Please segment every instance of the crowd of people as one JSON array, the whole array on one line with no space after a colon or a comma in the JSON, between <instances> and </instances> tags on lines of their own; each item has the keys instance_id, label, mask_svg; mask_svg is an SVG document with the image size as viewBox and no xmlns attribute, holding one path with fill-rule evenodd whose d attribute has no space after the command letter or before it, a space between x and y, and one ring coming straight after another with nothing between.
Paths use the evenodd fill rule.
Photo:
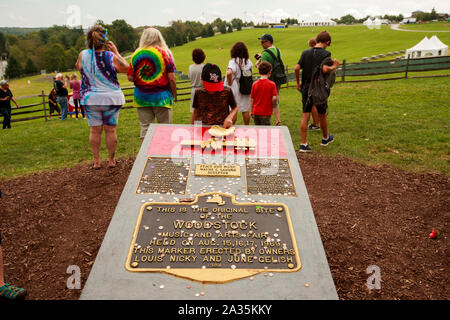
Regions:
<instances>
[{"instance_id":1,"label":"crowd of people","mask_svg":"<svg viewBox=\"0 0 450 320\"><path fill-rule=\"evenodd\" d=\"M82 76L80 81L74 73L71 77L60 73L56 75L53 88L48 98L50 111L49 118L56 112L61 120L66 120L69 112L68 93L69 88L73 90L72 96L76 120L80 112L82 119L87 118L90 129L89 139L94 159L93 168L98 170L101 166L99 151L103 130L109 155L108 167L116 166L115 155L117 140L116 129L121 108L125 103L125 98L118 81L117 73L126 73L129 81L134 82L134 107L136 107L140 126L140 138L142 142L150 125L156 120L160 123L172 123L173 106L177 99L174 57L159 30L149 27L144 28L139 44L129 63L120 55L114 43L108 40L107 30L100 26L96 25L87 32L88 47L79 54L76 66ZM274 115L276 126L282 125L280 114L280 87L286 80L280 49L275 46L273 35L265 34L258 38L263 52L255 54L256 64L252 63L246 44L240 41L235 43L230 50L230 58L224 75L218 65L211 62L205 64L206 54L201 48L193 49L192 60L188 74L191 85L191 125L200 120L204 125L221 125L228 129L237 121L238 113L242 115L244 125L249 125L252 120L255 125L270 125ZM330 59L331 53L325 49L331 45L331 35L324 31L309 41L309 49L303 51L295 69L297 87L302 96L303 112L301 123L301 139L300 152L312 152L307 140L307 130L322 130L323 136L321 145L325 146L334 141L334 136L328 133L328 125L326 116L328 107L326 102L319 105L313 102L310 86L314 72L319 65L323 74L332 73L339 65L339 61ZM4 116L3 129L11 128L11 101L16 103L6 81L1 81L0 86L0 113ZM254 82L252 75L254 67L259 71L260 78ZM312 113L313 123L307 126Z\"/></svg>"},{"instance_id":2,"label":"crowd of people","mask_svg":"<svg viewBox=\"0 0 450 320\"><path fill-rule=\"evenodd\" d=\"M129 64L120 56L115 46L107 37L107 31L99 26L94 26L88 33L88 48L81 52L76 65L82 76L80 95L80 103L85 107L90 129L90 141L94 157L94 169L100 168L99 152L102 130L105 130L107 147L109 152L109 167L115 166L114 158L117 141L115 129L121 107L124 103L124 98L117 80L117 72L127 73L128 80L134 83L134 105L137 109L140 126L140 138L142 142L150 125L156 120L160 123L172 123L173 106L177 100L174 57L159 30L148 27L144 29L138 47L134 53ZM206 54L201 48L195 48L192 53L193 64L189 67L188 75L191 83L191 125L200 120L203 125L221 125L225 128L231 127L237 120L237 115L241 113L244 124L249 125L252 118L255 125L269 126L273 114L277 126L281 125L280 110L280 86L286 82L280 49L275 46L272 35L265 34L258 38L263 49L261 53L255 55L256 65L251 62L247 46L242 42L235 43L230 50L230 59L224 76L218 65L211 62L205 64ZM331 43L331 35L324 30L308 43L310 48L303 52L295 69L298 89L302 95L303 113L301 124L301 139L300 152L312 152L307 142L307 130L322 130L323 136L321 145L326 146L334 141L334 136L328 133L328 125L326 117L328 107L326 102L316 106L313 101L310 86L314 71L318 66L323 74L328 74L336 70L339 65L339 61L330 59L331 53L325 50ZM259 70L260 78L254 84L252 75L254 66ZM313 124L307 126L312 112ZM301 83L299 75L303 69Z\"/></svg>"}]
</instances>

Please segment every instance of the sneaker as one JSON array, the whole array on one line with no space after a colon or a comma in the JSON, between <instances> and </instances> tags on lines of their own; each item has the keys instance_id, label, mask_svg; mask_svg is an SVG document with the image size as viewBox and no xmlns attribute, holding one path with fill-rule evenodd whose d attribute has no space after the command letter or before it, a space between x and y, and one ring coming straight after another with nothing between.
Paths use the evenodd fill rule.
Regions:
<instances>
[{"instance_id":1,"label":"sneaker","mask_svg":"<svg viewBox=\"0 0 450 320\"><path fill-rule=\"evenodd\" d=\"M330 134L329 133L328 139L326 139L322 138L321 146L329 146L327 145L331 143L334 142L334 135Z\"/></svg>"},{"instance_id":2,"label":"sneaker","mask_svg":"<svg viewBox=\"0 0 450 320\"><path fill-rule=\"evenodd\" d=\"M5 285L1 287L0 288L0 298L10 299L11 300L22 299L25 297L27 293L26 289L21 288L5 283Z\"/></svg>"},{"instance_id":3,"label":"sneaker","mask_svg":"<svg viewBox=\"0 0 450 320\"><path fill-rule=\"evenodd\" d=\"M308 143L306 146L302 144L300 146L300 152L312 152L312 150L309 146Z\"/></svg>"},{"instance_id":4,"label":"sneaker","mask_svg":"<svg viewBox=\"0 0 450 320\"><path fill-rule=\"evenodd\" d=\"M308 131L313 131L320 130L320 126L317 126L313 124L310 124L308 127Z\"/></svg>"}]
</instances>

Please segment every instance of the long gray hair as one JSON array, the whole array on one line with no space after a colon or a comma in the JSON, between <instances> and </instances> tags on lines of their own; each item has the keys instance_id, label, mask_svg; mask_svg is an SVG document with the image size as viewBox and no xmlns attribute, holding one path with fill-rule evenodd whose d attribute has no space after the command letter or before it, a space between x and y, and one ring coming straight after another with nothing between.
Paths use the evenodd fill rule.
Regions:
<instances>
[{"instance_id":1,"label":"long gray hair","mask_svg":"<svg viewBox=\"0 0 450 320\"><path fill-rule=\"evenodd\" d=\"M171 52L164 39L161 33L158 29L149 27L151 28L145 28L142 34L140 39L139 48L137 49L142 49L142 48L154 46L159 48L166 52L166 54L172 57L173 58L172 52Z\"/></svg>"}]
</instances>

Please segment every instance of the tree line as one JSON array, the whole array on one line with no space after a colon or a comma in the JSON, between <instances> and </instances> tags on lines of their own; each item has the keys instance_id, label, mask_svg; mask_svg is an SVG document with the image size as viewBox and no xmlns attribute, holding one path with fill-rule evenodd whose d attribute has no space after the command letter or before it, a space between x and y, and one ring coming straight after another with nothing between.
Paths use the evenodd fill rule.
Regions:
<instances>
[{"instance_id":1,"label":"tree line","mask_svg":"<svg viewBox=\"0 0 450 320\"><path fill-rule=\"evenodd\" d=\"M432 12L421 12L419 13L415 16L417 20L426 21L437 20L439 16L438 15L435 9L434 8L430 11Z\"/></svg>"},{"instance_id":2,"label":"tree line","mask_svg":"<svg viewBox=\"0 0 450 320\"><path fill-rule=\"evenodd\" d=\"M14 32L2 33L9 28L0 29L0 54L3 59L8 59L8 65L5 76L10 79L26 75L35 74L42 70L49 72L59 71L63 72L73 69L79 52L86 47L86 31L79 27L71 28L67 26L54 26L47 28L32 29L27 33L11 28ZM224 34L241 30L245 27L255 27L254 22L245 22L237 17L229 21L218 18L212 22L203 24L197 21L172 21L169 26L154 26L161 31L169 47L179 46L195 40L200 37L202 38L211 37L218 33ZM99 20L95 23L101 25L108 30L108 38L114 42L121 53L132 52L137 48L141 32L145 27L134 28L123 19L118 19L109 24ZM369 16L358 20L349 14L333 20L340 24L351 24L364 22ZM433 9L430 13L418 13L417 18L424 21L437 19L437 12ZM385 15L381 18L396 22L403 20L403 15ZM297 24L299 20L292 18L286 18L279 22L287 24Z\"/></svg>"},{"instance_id":3,"label":"tree line","mask_svg":"<svg viewBox=\"0 0 450 320\"><path fill-rule=\"evenodd\" d=\"M372 18L369 15L363 18L359 19L355 18L352 14L348 14L338 19L331 19L334 21L339 24L344 24L348 25L353 24L358 24L362 23L368 19L368 18ZM385 14L384 16L379 16L379 18L384 19L386 19L392 22L398 22L402 21L405 17L401 14L397 15L389 15Z\"/></svg>"}]
</instances>

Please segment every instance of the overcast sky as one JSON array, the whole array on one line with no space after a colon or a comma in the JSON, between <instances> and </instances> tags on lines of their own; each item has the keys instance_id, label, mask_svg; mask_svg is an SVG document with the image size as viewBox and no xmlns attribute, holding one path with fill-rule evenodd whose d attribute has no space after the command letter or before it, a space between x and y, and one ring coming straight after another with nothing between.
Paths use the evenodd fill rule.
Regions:
<instances>
[{"instance_id":1,"label":"overcast sky","mask_svg":"<svg viewBox=\"0 0 450 320\"><path fill-rule=\"evenodd\" d=\"M434 7L438 13L450 13L450 0L426 0L416 1L402 0L398 1L386 0L294 0L165 0L161 1L149 0L33 0L0 0L0 26L7 27L47 27L55 24L72 26L81 24L85 27L91 26L98 18L108 23L116 19L124 19L134 27L146 25L168 25L170 21L181 19L199 21L203 23L212 21L218 17L229 21L235 17L240 18L245 21L265 22L278 22L282 18L295 18L299 20L306 17L320 17L337 18L349 13L359 18L369 15L388 14L402 14L406 17L416 10L429 11Z\"/></svg>"}]
</instances>

